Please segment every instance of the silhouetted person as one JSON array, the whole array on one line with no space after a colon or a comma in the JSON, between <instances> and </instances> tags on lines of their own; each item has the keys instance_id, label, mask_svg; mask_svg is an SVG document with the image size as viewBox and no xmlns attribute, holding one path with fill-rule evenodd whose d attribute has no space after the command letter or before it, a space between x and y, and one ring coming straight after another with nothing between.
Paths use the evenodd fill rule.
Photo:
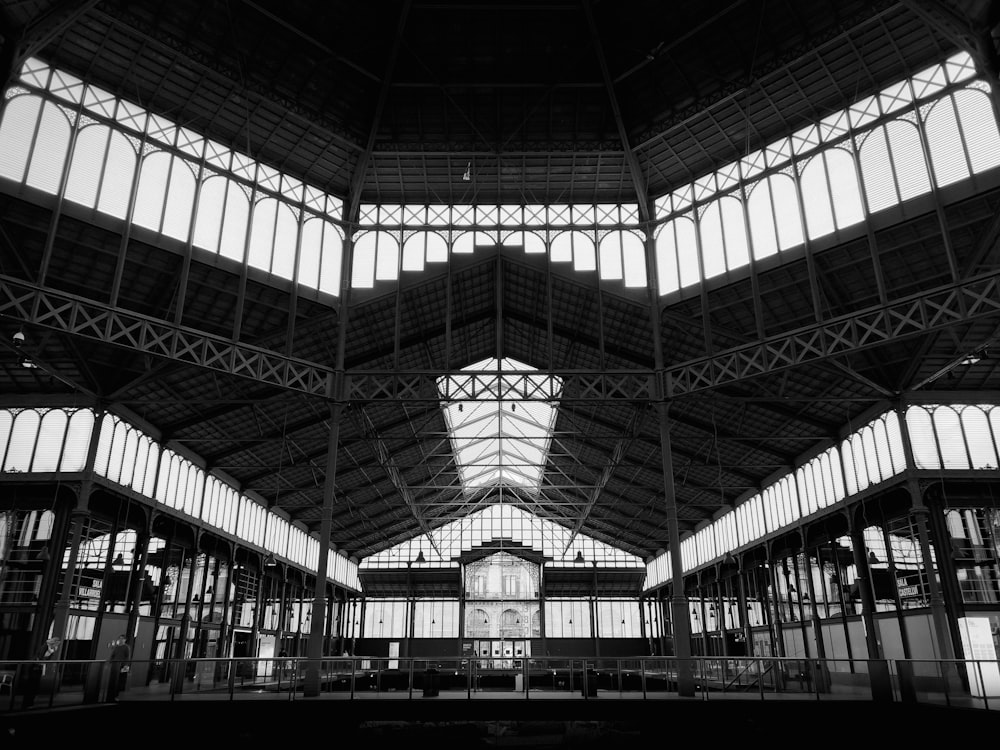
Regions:
<instances>
[{"instance_id":1,"label":"silhouetted person","mask_svg":"<svg viewBox=\"0 0 1000 750\"><path fill-rule=\"evenodd\" d=\"M127 686L128 673L130 669L131 651L125 635L120 635L112 644L108 659L110 666L107 697L109 701L117 701L119 693L124 691Z\"/></svg>"},{"instance_id":2,"label":"silhouetted person","mask_svg":"<svg viewBox=\"0 0 1000 750\"><path fill-rule=\"evenodd\" d=\"M40 689L43 676L54 674L54 665L48 663L59 659L61 639L57 637L49 637L36 656L36 660L29 665L27 678L22 700L22 708L28 709L33 707L36 696Z\"/></svg>"}]
</instances>

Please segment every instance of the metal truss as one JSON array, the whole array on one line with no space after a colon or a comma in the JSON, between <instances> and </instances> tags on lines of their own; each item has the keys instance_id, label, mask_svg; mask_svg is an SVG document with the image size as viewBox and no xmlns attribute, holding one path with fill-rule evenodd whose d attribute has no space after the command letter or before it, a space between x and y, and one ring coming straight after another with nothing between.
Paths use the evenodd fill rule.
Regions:
<instances>
[{"instance_id":1,"label":"metal truss","mask_svg":"<svg viewBox=\"0 0 1000 750\"><path fill-rule=\"evenodd\" d=\"M0 274L0 315L65 333L184 363L251 379L263 383L313 395L326 396L331 395L335 373L332 369L253 346L235 342L103 303L83 299L64 292L41 288Z\"/></svg>"},{"instance_id":2,"label":"metal truss","mask_svg":"<svg viewBox=\"0 0 1000 750\"><path fill-rule=\"evenodd\" d=\"M654 373L649 370L559 373L564 387L556 398L560 401L646 401L658 397L668 399L710 389L808 363L816 362L974 320L1000 314L1000 271L937 288L891 304L848 315ZM336 399L337 372L331 368L180 326L103 303L88 300L0 275L0 315L81 337L311 395ZM440 402L447 399L436 388L442 372L352 372L348 375L343 398L350 403L402 399ZM473 393L496 379L493 373L454 372ZM527 398L551 399L554 393L543 385ZM538 378L539 372L503 372L504 379L520 376ZM463 392L454 392L450 397L464 399Z\"/></svg>"},{"instance_id":3,"label":"metal truss","mask_svg":"<svg viewBox=\"0 0 1000 750\"><path fill-rule=\"evenodd\" d=\"M901 301L842 317L666 370L660 376L661 392L666 399L748 379L756 376L834 357L1000 313L1000 273L991 273L934 289Z\"/></svg>"}]
</instances>

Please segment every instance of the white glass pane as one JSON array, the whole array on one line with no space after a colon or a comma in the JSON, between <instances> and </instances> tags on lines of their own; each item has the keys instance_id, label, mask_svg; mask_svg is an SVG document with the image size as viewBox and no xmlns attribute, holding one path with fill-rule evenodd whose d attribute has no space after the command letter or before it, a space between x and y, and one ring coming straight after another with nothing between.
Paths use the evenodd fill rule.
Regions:
<instances>
[{"instance_id":1,"label":"white glass pane","mask_svg":"<svg viewBox=\"0 0 1000 750\"><path fill-rule=\"evenodd\" d=\"M957 412L949 407L939 407L934 410L933 420L939 446L945 469L966 469L970 468L969 460L959 418Z\"/></svg>"},{"instance_id":2,"label":"white glass pane","mask_svg":"<svg viewBox=\"0 0 1000 750\"><path fill-rule=\"evenodd\" d=\"M958 119L951 98L945 97L933 104L929 111L925 124L925 128L936 184L940 187L969 178L970 171L966 160L965 150L958 124Z\"/></svg>"},{"instance_id":3,"label":"white glass pane","mask_svg":"<svg viewBox=\"0 0 1000 750\"><path fill-rule=\"evenodd\" d=\"M845 478L845 491L848 496L856 494L859 489L859 483L854 462L854 452L850 440L845 440L841 446L841 454L842 468Z\"/></svg>"},{"instance_id":4,"label":"white glass pane","mask_svg":"<svg viewBox=\"0 0 1000 750\"><path fill-rule=\"evenodd\" d=\"M824 153L837 228L841 229L860 222L864 219L864 211L857 172L852 154L844 149L832 148Z\"/></svg>"},{"instance_id":5,"label":"white glass pane","mask_svg":"<svg viewBox=\"0 0 1000 750\"><path fill-rule=\"evenodd\" d=\"M589 235L582 232L571 232L573 250L574 270L580 272L591 272L596 270L596 250L593 238Z\"/></svg>"},{"instance_id":6,"label":"white glass pane","mask_svg":"<svg viewBox=\"0 0 1000 750\"><path fill-rule=\"evenodd\" d=\"M883 418L892 459L892 467L893 475L896 475L906 470L906 457L898 415L895 411L890 411Z\"/></svg>"},{"instance_id":7,"label":"white glass pane","mask_svg":"<svg viewBox=\"0 0 1000 750\"><path fill-rule=\"evenodd\" d=\"M107 475L108 479L117 483L122 483L121 476L124 451L129 428L124 422L119 422L116 427L112 442L109 451L109 461Z\"/></svg>"},{"instance_id":8,"label":"white glass pane","mask_svg":"<svg viewBox=\"0 0 1000 750\"><path fill-rule=\"evenodd\" d=\"M971 464L973 469L995 469L999 467L997 452L987 416L981 407L970 406L963 409L961 415L961 420L971 455Z\"/></svg>"},{"instance_id":9,"label":"white glass pane","mask_svg":"<svg viewBox=\"0 0 1000 750\"><path fill-rule=\"evenodd\" d=\"M195 224L193 243L197 246L214 253L218 252L219 239L221 230L221 222L224 206L226 179L220 176L212 176L203 182L199 196L197 217Z\"/></svg>"},{"instance_id":10,"label":"white glass pane","mask_svg":"<svg viewBox=\"0 0 1000 750\"><path fill-rule=\"evenodd\" d=\"M299 260L298 283L316 290L319 286L320 263L322 250L323 221L319 219L308 219L303 226Z\"/></svg>"},{"instance_id":11,"label":"white glass pane","mask_svg":"<svg viewBox=\"0 0 1000 750\"><path fill-rule=\"evenodd\" d=\"M79 409L74 411L70 418L67 433L66 443L61 462L60 470L66 472L83 471L92 433L95 425L94 413L88 409Z\"/></svg>"},{"instance_id":12,"label":"white glass pane","mask_svg":"<svg viewBox=\"0 0 1000 750\"><path fill-rule=\"evenodd\" d=\"M725 272L725 246L722 231L722 223L719 203L717 200L705 206L699 220L699 230L701 245L701 251L705 278L708 279L719 275Z\"/></svg>"},{"instance_id":13,"label":"white glass pane","mask_svg":"<svg viewBox=\"0 0 1000 750\"><path fill-rule=\"evenodd\" d=\"M34 410L26 410L18 413L14 420L10 443L4 463L3 470L7 472L30 472L31 457L34 450L39 429L40 419L39 413Z\"/></svg>"},{"instance_id":14,"label":"white glass pane","mask_svg":"<svg viewBox=\"0 0 1000 750\"><path fill-rule=\"evenodd\" d=\"M550 260L556 263L567 262L571 262L573 257L572 236L572 232L563 231L557 233L553 238L550 245Z\"/></svg>"},{"instance_id":15,"label":"white glass pane","mask_svg":"<svg viewBox=\"0 0 1000 750\"><path fill-rule=\"evenodd\" d=\"M827 182L825 163L821 153L810 160L803 171L800 180L803 205L808 236L813 239L823 236L832 232L834 228L833 213Z\"/></svg>"},{"instance_id":16,"label":"white glass pane","mask_svg":"<svg viewBox=\"0 0 1000 750\"><path fill-rule=\"evenodd\" d=\"M601 279L608 281L622 279L622 251L623 233L618 230L602 238L599 248L599 274Z\"/></svg>"},{"instance_id":17,"label":"white glass pane","mask_svg":"<svg viewBox=\"0 0 1000 750\"><path fill-rule=\"evenodd\" d=\"M759 181L753 185L749 194L747 205L753 251L753 257L758 260L776 254L778 250L777 239L777 229L775 224L769 183L767 179Z\"/></svg>"},{"instance_id":18,"label":"white glass pane","mask_svg":"<svg viewBox=\"0 0 1000 750\"><path fill-rule=\"evenodd\" d=\"M169 181L162 232L166 235L182 241L187 241L190 230L191 219L195 201L195 177L190 164L180 157L173 157Z\"/></svg>"},{"instance_id":19,"label":"white glass pane","mask_svg":"<svg viewBox=\"0 0 1000 750\"><path fill-rule=\"evenodd\" d=\"M54 104L46 103L43 108L40 124L27 175L26 184L53 195L57 192L63 174L70 136L70 126L61 108Z\"/></svg>"},{"instance_id":20,"label":"white glass pane","mask_svg":"<svg viewBox=\"0 0 1000 750\"><path fill-rule=\"evenodd\" d=\"M107 143L110 133L109 128L99 125L91 125L82 129L78 134L65 190L66 199L89 208L95 208Z\"/></svg>"},{"instance_id":21,"label":"white glass pane","mask_svg":"<svg viewBox=\"0 0 1000 750\"><path fill-rule=\"evenodd\" d=\"M973 173L979 173L1000 165L1000 135L995 114L990 102L989 96L977 90L970 89L956 92L953 97L959 113L959 118Z\"/></svg>"},{"instance_id":22,"label":"white glass pane","mask_svg":"<svg viewBox=\"0 0 1000 750\"><path fill-rule=\"evenodd\" d=\"M294 278L296 252L298 240L298 222L295 213L291 207L285 204L279 204L276 217L275 238L272 259L271 272L279 277L290 280Z\"/></svg>"},{"instance_id":23,"label":"white glass pane","mask_svg":"<svg viewBox=\"0 0 1000 750\"><path fill-rule=\"evenodd\" d=\"M243 262L246 248L246 236L250 218L250 201L245 188L233 181L227 180L225 196L225 209L220 239L219 252L222 256Z\"/></svg>"},{"instance_id":24,"label":"white glass pane","mask_svg":"<svg viewBox=\"0 0 1000 750\"><path fill-rule=\"evenodd\" d=\"M142 160L133 218L133 223L160 232L164 210L171 158L167 152L153 152Z\"/></svg>"},{"instance_id":25,"label":"white glass pane","mask_svg":"<svg viewBox=\"0 0 1000 750\"><path fill-rule=\"evenodd\" d=\"M677 251L677 265L681 289L701 282L701 275L695 227L694 222L685 217L675 220Z\"/></svg>"},{"instance_id":26,"label":"white glass pane","mask_svg":"<svg viewBox=\"0 0 1000 750\"><path fill-rule=\"evenodd\" d=\"M804 240L802 223L800 218L799 201L793 180L788 175L774 175L769 178L778 238L779 248L785 250L801 245Z\"/></svg>"},{"instance_id":27,"label":"white glass pane","mask_svg":"<svg viewBox=\"0 0 1000 750\"><path fill-rule=\"evenodd\" d=\"M423 271L427 245L432 234L428 232L416 232L408 237L404 243L402 255L402 271L407 272L418 272Z\"/></svg>"},{"instance_id":28,"label":"white glass pane","mask_svg":"<svg viewBox=\"0 0 1000 750\"><path fill-rule=\"evenodd\" d=\"M120 133L113 131L109 145L97 208L102 212L123 220L127 214L137 163L136 153L128 139Z\"/></svg>"},{"instance_id":29,"label":"white glass pane","mask_svg":"<svg viewBox=\"0 0 1000 750\"><path fill-rule=\"evenodd\" d=\"M915 463L915 469L939 469L941 465L937 450L937 445L930 413L925 407L910 407L906 412L906 421Z\"/></svg>"},{"instance_id":30,"label":"white glass pane","mask_svg":"<svg viewBox=\"0 0 1000 750\"><path fill-rule=\"evenodd\" d=\"M161 449L156 444L150 443L147 461L147 467L144 479L144 485L142 491L147 497L153 497L157 491L158 469L160 465L160 453Z\"/></svg>"},{"instance_id":31,"label":"white glass pane","mask_svg":"<svg viewBox=\"0 0 1000 750\"><path fill-rule=\"evenodd\" d=\"M739 199L732 197L725 197L720 200L721 214L726 252L726 264L728 270L735 270L749 265L749 251L743 203Z\"/></svg>"},{"instance_id":32,"label":"white glass pane","mask_svg":"<svg viewBox=\"0 0 1000 750\"><path fill-rule=\"evenodd\" d=\"M38 439L32 463L31 470L35 472L54 472L58 469L59 457L63 447L68 419L66 412L60 409L52 409L45 412L41 420Z\"/></svg>"},{"instance_id":33,"label":"white glass pane","mask_svg":"<svg viewBox=\"0 0 1000 750\"><path fill-rule=\"evenodd\" d=\"M884 128L877 128L865 136L861 143L859 158L869 213L875 213L886 208L897 205L899 201Z\"/></svg>"},{"instance_id":34,"label":"white glass pane","mask_svg":"<svg viewBox=\"0 0 1000 750\"><path fill-rule=\"evenodd\" d=\"M635 288L645 288L648 284L648 274L646 266L646 259L645 246L643 240L632 232L623 232L623 258L625 281L626 287Z\"/></svg>"},{"instance_id":35,"label":"white glass pane","mask_svg":"<svg viewBox=\"0 0 1000 750\"><path fill-rule=\"evenodd\" d=\"M343 260L343 243L340 234L331 223L325 222L325 228L323 236L323 246L321 263L320 290L335 295L339 295Z\"/></svg>"},{"instance_id":36,"label":"white glass pane","mask_svg":"<svg viewBox=\"0 0 1000 750\"><path fill-rule=\"evenodd\" d=\"M150 440L136 431L136 448L133 463L131 485L132 489L141 494L152 494L146 492L146 482L147 476L150 446Z\"/></svg>"},{"instance_id":37,"label":"white glass pane","mask_svg":"<svg viewBox=\"0 0 1000 750\"><path fill-rule=\"evenodd\" d=\"M249 266L266 271L270 271L270 263L274 242L277 200L272 198L266 198L257 202L253 211L252 223L247 262Z\"/></svg>"},{"instance_id":38,"label":"white glass pane","mask_svg":"<svg viewBox=\"0 0 1000 750\"><path fill-rule=\"evenodd\" d=\"M31 149L31 143L41 110L42 100L37 97L21 95L8 100L4 106L2 122L0 122L0 143L6 144L0 151L0 176L9 178L18 183L23 182Z\"/></svg>"},{"instance_id":39,"label":"white glass pane","mask_svg":"<svg viewBox=\"0 0 1000 750\"><path fill-rule=\"evenodd\" d=\"M377 246L375 280L394 280L398 278L399 248L395 237L388 233L381 231Z\"/></svg>"},{"instance_id":40,"label":"white glass pane","mask_svg":"<svg viewBox=\"0 0 1000 750\"><path fill-rule=\"evenodd\" d=\"M366 232L358 237L354 244L352 257L353 265L351 281L352 288L373 288L374 282L377 232Z\"/></svg>"},{"instance_id":41,"label":"white glass pane","mask_svg":"<svg viewBox=\"0 0 1000 750\"><path fill-rule=\"evenodd\" d=\"M916 127L909 122L901 121L893 121L884 126L889 141L900 192L900 199L904 201L930 191L930 180L919 137Z\"/></svg>"}]
</instances>

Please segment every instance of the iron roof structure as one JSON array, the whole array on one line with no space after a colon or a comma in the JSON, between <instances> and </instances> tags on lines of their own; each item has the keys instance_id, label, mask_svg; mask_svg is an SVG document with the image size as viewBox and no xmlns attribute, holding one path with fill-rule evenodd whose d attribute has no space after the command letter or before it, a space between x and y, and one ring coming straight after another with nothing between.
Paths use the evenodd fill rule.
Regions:
<instances>
[{"instance_id":1,"label":"iron roof structure","mask_svg":"<svg viewBox=\"0 0 1000 750\"><path fill-rule=\"evenodd\" d=\"M6 356L0 359L0 391L9 402L97 403L141 421L157 438L194 456L315 533L326 527L337 549L360 560L496 502L506 502L647 560L670 545L668 491L676 494L676 521L682 538L902 398L971 399L1000 389L996 358L958 364L996 339L1000 179L965 182L867 222L862 233L664 301L645 288L625 288L506 247L478 248L435 269L332 296L310 294L233 264L220 263L163 237L12 188L0 189L0 283ZM635 204L640 225L652 227L654 200L958 51L969 52L988 78L995 80L995 2L773 0L551 0L547 2L152 0L37 1L0 3L6 80L11 81L25 60L35 57L343 200L345 228L355 228L365 205ZM540 492L502 486L469 494L461 485L435 378L488 358L510 358L565 379ZM38 369L20 368L8 339L19 327Z\"/></svg>"}]
</instances>

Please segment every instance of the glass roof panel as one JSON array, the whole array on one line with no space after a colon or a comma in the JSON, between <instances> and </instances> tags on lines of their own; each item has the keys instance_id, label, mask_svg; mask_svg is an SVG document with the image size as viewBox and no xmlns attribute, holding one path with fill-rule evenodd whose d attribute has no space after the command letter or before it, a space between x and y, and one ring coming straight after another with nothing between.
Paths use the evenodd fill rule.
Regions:
<instances>
[{"instance_id":1,"label":"glass roof panel","mask_svg":"<svg viewBox=\"0 0 1000 750\"><path fill-rule=\"evenodd\" d=\"M535 369L509 358L501 360L494 358L474 363L462 371L472 373L469 377L445 377L438 380L439 391L444 399L445 418L463 486L468 495L492 486L518 487L537 492L540 486L556 416L555 400L562 391L562 380L554 375L531 374Z\"/></svg>"}]
</instances>

